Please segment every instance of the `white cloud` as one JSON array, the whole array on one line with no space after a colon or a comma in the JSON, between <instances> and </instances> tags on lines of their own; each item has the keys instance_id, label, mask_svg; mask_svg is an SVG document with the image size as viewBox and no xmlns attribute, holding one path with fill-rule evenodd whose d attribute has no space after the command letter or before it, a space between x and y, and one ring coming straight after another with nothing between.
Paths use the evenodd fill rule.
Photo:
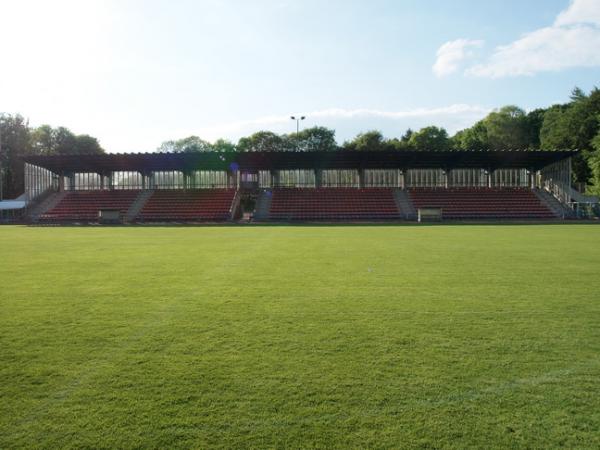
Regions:
<instances>
[{"instance_id":1,"label":"white cloud","mask_svg":"<svg viewBox=\"0 0 600 450\"><path fill-rule=\"evenodd\" d=\"M483 63L477 64L467 69L465 74L481 77L497 78L511 76L530 75L545 71L556 71L576 67L593 67L600 66L600 0L573 0L567 9L560 13L552 26L542 28L526 34L510 44L497 47L492 55Z\"/></svg>"},{"instance_id":2,"label":"white cloud","mask_svg":"<svg viewBox=\"0 0 600 450\"><path fill-rule=\"evenodd\" d=\"M449 75L457 71L462 62L474 56L473 48L474 49L483 47L484 42L480 40L458 39L457 40L449 41L443 44L437 51L437 57L432 69L436 76L441 77Z\"/></svg>"},{"instance_id":3,"label":"white cloud","mask_svg":"<svg viewBox=\"0 0 600 450\"><path fill-rule=\"evenodd\" d=\"M537 30L508 45L498 47L493 55L485 63L476 65L468 69L466 73L470 75L494 78L523 75L531 75L543 71L555 71L575 67L589 67L600 66L600 30L585 26L578 26L570 28L554 27L548 27Z\"/></svg>"},{"instance_id":4,"label":"white cloud","mask_svg":"<svg viewBox=\"0 0 600 450\"><path fill-rule=\"evenodd\" d=\"M363 108L355 109L333 108L301 113L307 117L308 124L331 126L336 128L346 122L357 121L354 132L359 132L366 122L370 123L373 128L380 128L391 121L404 127L411 126L417 128L416 125L424 123L446 126L451 132L471 124L489 113L490 109L476 105L460 104L446 106L433 108L419 108L395 111L389 111ZM280 132L288 130L290 122L290 115L278 115L214 125L196 130L180 131L180 137L191 134L196 134L212 140L222 137L234 139L244 134L251 133L263 129L269 129ZM399 125L397 129L402 129Z\"/></svg>"},{"instance_id":5,"label":"white cloud","mask_svg":"<svg viewBox=\"0 0 600 450\"><path fill-rule=\"evenodd\" d=\"M433 116L488 112L489 110L478 106L463 104L456 104L448 106L435 108L418 108L409 110L397 111L385 111L370 109L344 109L336 108L313 112L311 116L318 117L354 118L361 117L377 117L391 119L402 119L414 117L429 117Z\"/></svg>"},{"instance_id":6,"label":"white cloud","mask_svg":"<svg viewBox=\"0 0 600 450\"><path fill-rule=\"evenodd\" d=\"M558 15L554 23L555 26L561 26L586 23L591 24L600 25L600 2L597 0L574 0L567 9Z\"/></svg>"},{"instance_id":7,"label":"white cloud","mask_svg":"<svg viewBox=\"0 0 600 450\"><path fill-rule=\"evenodd\" d=\"M379 129L387 137L398 137L408 128L417 129L430 125L443 126L450 134L467 127L486 116L492 110L478 105L459 104L438 107L406 109L394 111L360 108L355 109L333 108L309 111L301 111L297 114L308 117L301 127L323 126L335 129L338 142L351 138L360 132L372 129ZM108 152L146 152L155 150L163 141L197 135L212 142L221 137L236 142L240 137L262 130L269 130L278 133L287 133L295 131L295 125L290 119L290 114L282 114L235 121L209 124L197 127L175 127L158 124L149 128L144 122L102 123L83 130L100 138L101 143ZM32 125L39 125L32 116Z\"/></svg>"}]
</instances>

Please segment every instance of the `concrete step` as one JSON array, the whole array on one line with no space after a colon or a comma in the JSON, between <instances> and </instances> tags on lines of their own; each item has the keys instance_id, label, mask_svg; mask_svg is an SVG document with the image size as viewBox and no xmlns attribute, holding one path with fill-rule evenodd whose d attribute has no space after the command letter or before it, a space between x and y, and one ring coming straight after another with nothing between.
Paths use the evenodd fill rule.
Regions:
<instances>
[{"instance_id":1,"label":"concrete step","mask_svg":"<svg viewBox=\"0 0 600 450\"><path fill-rule=\"evenodd\" d=\"M131 222L135 221L137 217L140 213L144 206L150 198L154 192L154 190L145 190L140 193L127 212L125 218L125 222Z\"/></svg>"},{"instance_id":2,"label":"concrete step","mask_svg":"<svg viewBox=\"0 0 600 450\"><path fill-rule=\"evenodd\" d=\"M542 189L533 189L533 191L540 201L551 210L554 215L558 218L572 218L576 216L573 210L559 201L559 200L546 190Z\"/></svg>"},{"instance_id":3,"label":"concrete step","mask_svg":"<svg viewBox=\"0 0 600 450\"><path fill-rule=\"evenodd\" d=\"M408 220L417 220L417 212L406 190L400 189L394 189L394 198L397 206L403 219Z\"/></svg>"},{"instance_id":4,"label":"concrete step","mask_svg":"<svg viewBox=\"0 0 600 450\"><path fill-rule=\"evenodd\" d=\"M50 194L43 200L39 203L31 207L28 212L29 219L34 223L38 223L40 216L41 216L52 209L59 204L62 200L67 194L66 190L62 192L55 192Z\"/></svg>"},{"instance_id":5,"label":"concrete step","mask_svg":"<svg viewBox=\"0 0 600 450\"><path fill-rule=\"evenodd\" d=\"M256 202L255 209L253 216L254 220L268 220L272 201L272 191L268 190L264 190L259 196Z\"/></svg>"},{"instance_id":6,"label":"concrete step","mask_svg":"<svg viewBox=\"0 0 600 450\"><path fill-rule=\"evenodd\" d=\"M230 215L229 220L235 220L241 216L243 211L240 211L241 206L240 208L241 199L242 199L240 190L237 190L232 201L229 213Z\"/></svg>"}]
</instances>

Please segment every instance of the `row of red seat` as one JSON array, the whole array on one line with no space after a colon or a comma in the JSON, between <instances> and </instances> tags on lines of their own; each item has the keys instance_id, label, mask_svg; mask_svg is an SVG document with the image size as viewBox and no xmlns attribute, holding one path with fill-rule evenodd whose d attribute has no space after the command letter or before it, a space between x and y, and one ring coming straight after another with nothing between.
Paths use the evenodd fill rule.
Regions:
<instances>
[{"instance_id":1,"label":"row of red seat","mask_svg":"<svg viewBox=\"0 0 600 450\"><path fill-rule=\"evenodd\" d=\"M399 219L400 215L395 202L392 189L380 188L368 188L364 189L348 188L281 188L272 190L272 197L271 208L269 217L273 220L362 220L385 219Z\"/></svg>"},{"instance_id":2,"label":"row of red seat","mask_svg":"<svg viewBox=\"0 0 600 450\"><path fill-rule=\"evenodd\" d=\"M136 219L144 221L219 221L228 220L230 216L230 210L235 193L234 189L209 189L192 191L168 190L158 190L153 192ZM98 190L94 191L73 191L67 192L59 203L40 217L40 222L97 222L99 211L104 209L119 210L122 216L128 212L137 198L141 191L137 190Z\"/></svg>"},{"instance_id":3,"label":"row of red seat","mask_svg":"<svg viewBox=\"0 0 600 450\"><path fill-rule=\"evenodd\" d=\"M441 208L443 217L449 219L462 219L499 218L506 219L513 218L517 219L530 218L539 219L554 218L555 216L549 208L540 201L532 190L524 188L454 188L450 189L422 188L409 190L409 196L415 208Z\"/></svg>"},{"instance_id":4,"label":"row of red seat","mask_svg":"<svg viewBox=\"0 0 600 450\"><path fill-rule=\"evenodd\" d=\"M139 194L139 190L116 190L112 191L68 191L59 203L40 217L40 221L45 222L73 222L77 221L94 222L98 220L98 212L103 209L108 209L119 210L122 215L127 212Z\"/></svg>"},{"instance_id":5,"label":"row of red seat","mask_svg":"<svg viewBox=\"0 0 600 450\"><path fill-rule=\"evenodd\" d=\"M269 219L276 220L359 220L399 219L401 215L394 198L394 190L389 188L273 188ZM444 218L453 219L500 218L554 218L554 214L539 199L532 190L520 188L419 188L409 190L409 196L415 208L442 208ZM155 190L146 202L136 219L142 221L224 221L230 218L232 204L236 193L235 189L203 189L190 191L172 190ZM141 191L68 191L58 205L40 217L41 221L96 221L100 209L118 209L124 216L131 207Z\"/></svg>"},{"instance_id":6,"label":"row of red seat","mask_svg":"<svg viewBox=\"0 0 600 450\"><path fill-rule=\"evenodd\" d=\"M235 194L235 189L208 189L204 190L183 191L171 190L156 190L145 204L137 218L143 221L222 221L230 219L230 211Z\"/></svg>"}]
</instances>

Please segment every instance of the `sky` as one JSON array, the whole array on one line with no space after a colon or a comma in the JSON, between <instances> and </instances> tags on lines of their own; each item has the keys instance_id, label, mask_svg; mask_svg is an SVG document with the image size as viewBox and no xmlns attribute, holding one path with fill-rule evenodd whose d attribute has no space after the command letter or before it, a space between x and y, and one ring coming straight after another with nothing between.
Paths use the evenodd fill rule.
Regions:
<instances>
[{"instance_id":1,"label":"sky","mask_svg":"<svg viewBox=\"0 0 600 450\"><path fill-rule=\"evenodd\" d=\"M406 129L433 125L444 126L451 134L471 125L493 109L512 103L529 110L567 101L575 85L587 91L600 83L600 0L328 0L143 0L0 0L1 55L0 60L0 112L23 114L33 126L48 124L95 136L108 152L153 152L163 141L197 135L211 142L220 137L234 141L255 131L294 132L290 114L307 115L301 127L326 126L335 129L339 143L363 131L378 129L387 137L400 137Z\"/></svg>"}]
</instances>

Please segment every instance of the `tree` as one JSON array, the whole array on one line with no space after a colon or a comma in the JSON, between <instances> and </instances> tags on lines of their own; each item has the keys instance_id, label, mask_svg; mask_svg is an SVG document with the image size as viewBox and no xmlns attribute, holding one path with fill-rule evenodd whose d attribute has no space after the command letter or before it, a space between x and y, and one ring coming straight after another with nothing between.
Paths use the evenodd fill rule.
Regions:
<instances>
[{"instance_id":1,"label":"tree","mask_svg":"<svg viewBox=\"0 0 600 450\"><path fill-rule=\"evenodd\" d=\"M101 154L105 151L100 145L97 139L87 134L80 135L76 135L64 127L59 127L55 129L48 125L41 125L30 132L31 145L34 153L44 155L62 155L77 154Z\"/></svg>"},{"instance_id":2,"label":"tree","mask_svg":"<svg viewBox=\"0 0 600 450\"><path fill-rule=\"evenodd\" d=\"M599 129L600 99L600 91L595 87L589 95L585 95L580 89L576 88L571 96L573 100L566 105L553 106L545 115L541 131L542 146L546 148L576 148L582 150L592 150L591 142L595 137Z\"/></svg>"},{"instance_id":3,"label":"tree","mask_svg":"<svg viewBox=\"0 0 600 450\"><path fill-rule=\"evenodd\" d=\"M515 149L523 149L528 147L526 128L526 116L525 111L518 107L513 105L509 105L501 108L489 114L484 120L487 132L489 148L494 150Z\"/></svg>"},{"instance_id":4,"label":"tree","mask_svg":"<svg viewBox=\"0 0 600 450\"><path fill-rule=\"evenodd\" d=\"M7 197L16 197L24 192L24 170L23 157L30 155L42 155L103 153L104 151L96 138L88 135L76 135L64 127L53 128L49 125L44 125L31 129L27 120L18 115L0 115L0 132L1 136L0 169L2 173L3 195Z\"/></svg>"},{"instance_id":5,"label":"tree","mask_svg":"<svg viewBox=\"0 0 600 450\"><path fill-rule=\"evenodd\" d=\"M371 130L357 135L352 141L348 141L343 144L343 150L362 151L379 151L388 149L389 147L381 132L376 130Z\"/></svg>"},{"instance_id":6,"label":"tree","mask_svg":"<svg viewBox=\"0 0 600 450\"><path fill-rule=\"evenodd\" d=\"M471 127L458 132L452 139L452 147L463 150L480 150L489 149L489 143L486 123L482 120Z\"/></svg>"},{"instance_id":7,"label":"tree","mask_svg":"<svg viewBox=\"0 0 600 450\"><path fill-rule=\"evenodd\" d=\"M540 144L543 149L547 150L551 150L571 148L573 141L569 131L568 105L554 105L546 111L540 132Z\"/></svg>"},{"instance_id":8,"label":"tree","mask_svg":"<svg viewBox=\"0 0 600 450\"><path fill-rule=\"evenodd\" d=\"M404 151L414 149L410 143L410 139L414 133L413 129L408 128L405 132L400 139L394 138L388 139L385 143L387 149L391 150L400 151Z\"/></svg>"},{"instance_id":9,"label":"tree","mask_svg":"<svg viewBox=\"0 0 600 450\"><path fill-rule=\"evenodd\" d=\"M523 109L513 105L509 105L492 112L469 128L458 132L452 137L452 144L453 148L464 150L476 150L491 149L495 150L539 148L540 144L539 136L546 110L540 109L534 110L527 114Z\"/></svg>"},{"instance_id":10,"label":"tree","mask_svg":"<svg viewBox=\"0 0 600 450\"><path fill-rule=\"evenodd\" d=\"M96 138L86 134L76 135L75 144L77 154L100 154L104 153L104 149L100 146L99 142Z\"/></svg>"},{"instance_id":11,"label":"tree","mask_svg":"<svg viewBox=\"0 0 600 450\"><path fill-rule=\"evenodd\" d=\"M0 132L1 142L0 165L2 184L3 198L13 198L18 196L24 192L24 176L23 165L21 158L32 153L30 138L30 129L27 120L18 115L0 115Z\"/></svg>"},{"instance_id":12,"label":"tree","mask_svg":"<svg viewBox=\"0 0 600 450\"><path fill-rule=\"evenodd\" d=\"M578 102L587 99L587 95L585 93L581 88L577 87L575 87L572 91L570 97L570 99L574 102Z\"/></svg>"},{"instance_id":13,"label":"tree","mask_svg":"<svg viewBox=\"0 0 600 450\"><path fill-rule=\"evenodd\" d=\"M546 111L546 109L540 108L528 112L524 120L524 127L525 141L530 149L539 149L541 144L540 137L540 133L543 123Z\"/></svg>"},{"instance_id":14,"label":"tree","mask_svg":"<svg viewBox=\"0 0 600 450\"><path fill-rule=\"evenodd\" d=\"M390 150L403 151L407 150L411 150L412 148L408 140L406 140L403 135L401 139L396 138L388 139L386 142L387 148Z\"/></svg>"},{"instance_id":15,"label":"tree","mask_svg":"<svg viewBox=\"0 0 600 450\"><path fill-rule=\"evenodd\" d=\"M409 143L415 150L427 151L425 150L449 150L451 147L451 143L447 131L443 128L432 126L422 128L422 129L412 134Z\"/></svg>"},{"instance_id":16,"label":"tree","mask_svg":"<svg viewBox=\"0 0 600 450\"><path fill-rule=\"evenodd\" d=\"M54 132L53 128L49 125L41 125L31 131L31 142L33 150L36 154L45 155L51 155L55 154L55 141Z\"/></svg>"},{"instance_id":17,"label":"tree","mask_svg":"<svg viewBox=\"0 0 600 450\"><path fill-rule=\"evenodd\" d=\"M293 150L293 142L286 138L269 131L260 131L247 137L244 137L239 140L237 147L239 151L248 152L275 152L280 151Z\"/></svg>"},{"instance_id":18,"label":"tree","mask_svg":"<svg viewBox=\"0 0 600 450\"><path fill-rule=\"evenodd\" d=\"M591 173L591 180L592 184L589 188L589 193L594 194L592 195L600 196L600 131L592 141L591 144L595 151L590 154L588 160L589 165Z\"/></svg>"},{"instance_id":19,"label":"tree","mask_svg":"<svg viewBox=\"0 0 600 450\"><path fill-rule=\"evenodd\" d=\"M401 141L407 143L411 140L410 139L414 133L414 131L410 128L409 127L401 137Z\"/></svg>"},{"instance_id":20,"label":"tree","mask_svg":"<svg viewBox=\"0 0 600 450\"><path fill-rule=\"evenodd\" d=\"M64 127L59 127L54 130L55 152L56 154L63 155L76 154L76 136L68 129Z\"/></svg>"},{"instance_id":21,"label":"tree","mask_svg":"<svg viewBox=\"0 0 600 450\"><path fill-rule=\"evenodd\" d=\"M336 151L338 148L335 138L335 131L324 127L313 127L311 128L306 128L296 135L295 133L287 136L288 140L300 151L306 152L323 151L323 152Z\"/></svg>"},{"instance_id":22,"label":"tree","mask_svg":"<svg viewBox=\"0 0 600 450\"><path fill-rule=\"evenodd\" d=\"M582 152L572 159L575 181L587 183L592 175L589 158L591 158L594 151L592 143L600 130L600 89L594 88L588 96L580 88L575 88L572 93L571 102L565 105L555 105L546 112L540 134L542 148L549 149L578 149Z\"/></svg>"},{"instance_id":23,"label":"tree","mask_svg":"<svg viewBox=\"0 0 600 450\"><path fill-rule=\"evenodd\" d=\"M200 152L207 152L213 150L212 144L194 135L177 140L164 141L157 149L160 152L187 153Z\"/></svg>"},{"instance_id":24,"label":"tree","mask_svg":"<svg viewBox=\"0 0 600 450\"><path fill-rule=\"evenodd\" d=\"M234 152L237 150L236 145L229 141L224 139L219 139L213 143L212 146L213 150L217 152Z\"/></svg>"}]
</instances>

